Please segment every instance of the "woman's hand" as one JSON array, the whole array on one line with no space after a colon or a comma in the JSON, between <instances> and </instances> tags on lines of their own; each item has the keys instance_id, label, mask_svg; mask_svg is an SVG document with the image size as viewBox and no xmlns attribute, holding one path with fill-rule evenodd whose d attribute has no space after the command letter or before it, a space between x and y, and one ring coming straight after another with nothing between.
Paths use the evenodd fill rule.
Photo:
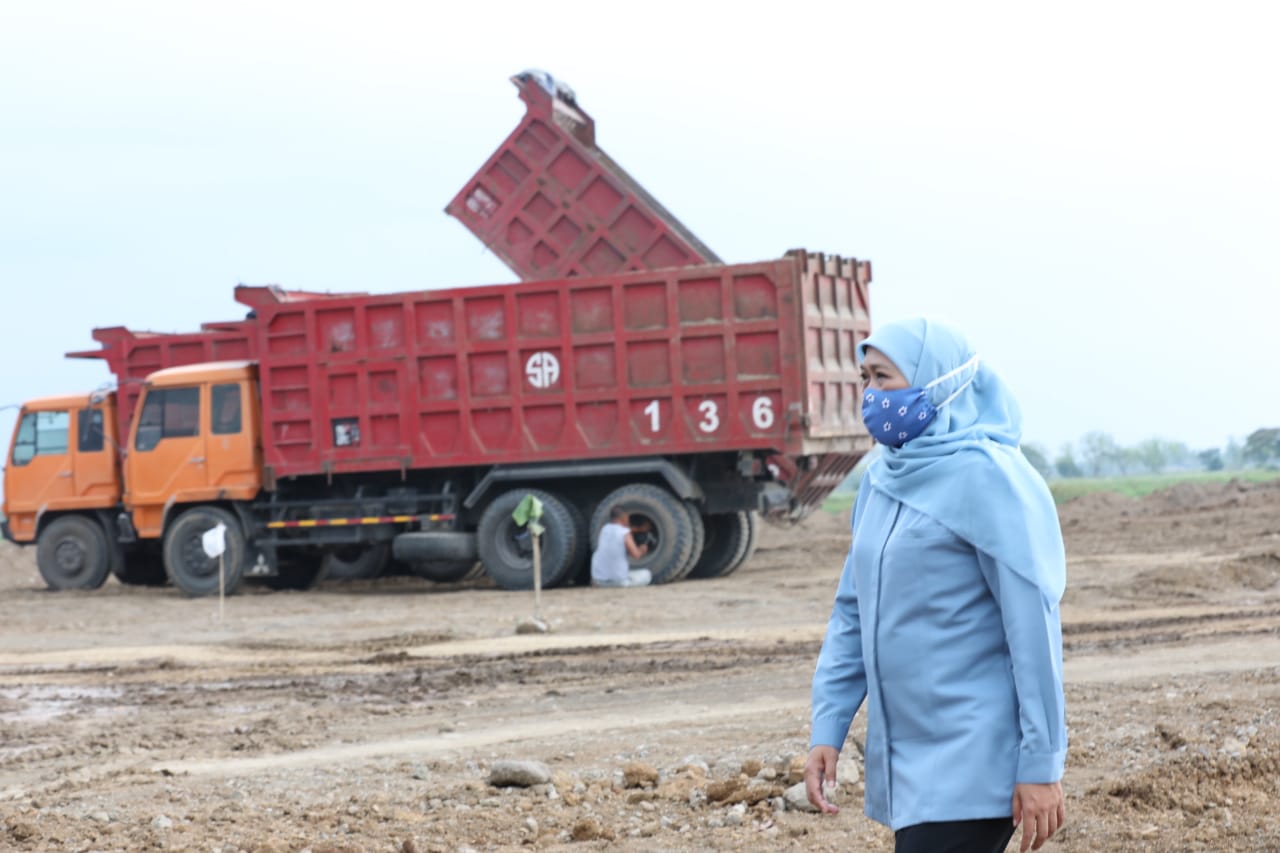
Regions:
<instances>
[{"instance_id":1,"label":"woman's hand","mask_svg":"<svg viewBox=\"0 0 1280 853\"><path fill-rule=\"evenodd\" d=\"M837 814L840 808L826 800L823 794L824 782L832 785L836 783L836 769L838 758L838 751L830 746L819 745L812 748L804 767L803 773L808 800L824 814Z\"/></svg>"},{"instance_id":2,"label":"woman's hand","mask_svg":"<svg viewBox=\"0 0 1280 853\"><path fill-rule=\"evenodd\" d=\"M1026 853L1027 849L1038 850L1065 823L1065 803L1060 781L1048 784L1036 784L1026 783L1016 784L1012 804L1012 814L1014 826L1023 825L1023 833L1019 853ZM806 781L808 776L808 768L806 764ZM810 761L814 758L811 752Z\"/></svg>"}]
</instances>

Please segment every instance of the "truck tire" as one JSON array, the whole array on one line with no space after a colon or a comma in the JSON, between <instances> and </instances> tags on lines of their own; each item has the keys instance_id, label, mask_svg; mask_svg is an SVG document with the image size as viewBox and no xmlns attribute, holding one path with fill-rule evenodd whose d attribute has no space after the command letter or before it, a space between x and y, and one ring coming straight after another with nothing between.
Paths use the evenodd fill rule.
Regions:
<instances>
[{"instance_id":1,"label":"truck tire","mask_svg":"<svg viewBox=\"0 0 1280 853\"><path fill-rule=\"evenodd\" d=\"M441 559L422 562L414 562L409 564L412 575L437 583L452 583L471 579L482 572L481 564L473 557L469 559Z\"/></svg>"},{"instance_id":2,"label":"truck tire","mask_svg":"<svg viewBox=\"0 0 1280 853\"><path fill-rule=\"evenodd\" d=\"M145 586L154 587L167 585L168 579L161 550L153 547L134 547L123 554L119 563L113 568L112 573L121 584L133 586Z\"/></svg>"},{"instance_id":3,"label":"truck tire","mask_svg":"<svg viewBox=\"0 0 1280 853\"><path fill-rule=\"evenodd\" d=\"M476 562L478 555L476 534L452 531L417 531L400 534L392 541L392 553L395 558L410 564L445 561L467 561L468 567Z\"/></svg>"},{"instance_id":4,"label":"truck tire","mask_svg":"<svg viewBox=\"0 0 1280 853\"><path fill-rule=\"evenodd\" d=\"M202 536L220 523L226 525L225 550L223 557L225 594L231 595L238 589L244 574L247 549L244 534L239 522L233 514L219 507L199 506L185 511L169 526L164 535L163 548L164 565L170 581L187 596L198 597L219 593L219 558L211 558L203 550Z\"/></svg>"},{"instance_id":5,"label":"truck tire","mask_svg":"<svg viewBox=\"0 0 1280 853\"><path fill-rule=\"evenodd\" d=\"M68 515L54 519L39 533L36 556L38 568L48 587L53 590L80 589L96 589L101 587L110 573L112 562L107 539L102 527L94 520L82 516Z\"/></svg>"},{"instance_id":6,"label":"truck tire","mask_svg":"<svg viewBox=\"0 0 1280 853\"><path fill-rule=\"evenodd\" d=\"M321 559L320 579L331 580L365 580L380 577L386 568L390 558L390 547L388 542L369 545L348 546L325 552Z\"/></svg>"},{"instance_id":7,"label":"truck tire","mask_svg":"<svg viewBox=\"0 0 1280 853\"><path fill-rule=\"evenodd\" d=\"M436 583L449 583L467 579L479 564L476 538L475 534L453 531L418 531L398 535L392 544L393 557L407 565L410 574Z\"/></svg>"},{"instance_id":8,"label":"truck tire","mask_svg":"<svg viewBox=\"0 0 1280 853\"><path fill-rule=\"evenodd\" d=\"M690 523L693 536L693 542L689 557L685 564L672 579L673 581L686 579L697 563L704 549L706 540L705 526L701 515L694 505L686 502L682 502L690 518Z\"/></svg>"},{"instance_id":9,"label":"truck tire","mask_svg":"<svg viewBox=\"0 0 1280 853\"><path fill-rule=\"evenodd\" d=\"M677 579L692 559L695 540L694 524L685 504L667 489L649 484L634 484L615 489L600 504L593 515L591 525L593 546L600 531L608 522L611 509L615 506L620 506L633 516L633 521L647 521L654 527L650 550L639 559L630 561L633 567L649 569L654 584L666 583Z\"/></svg>"},{"instance_id":10,"label":"truck tire","mask_svg":"<svg viewBox=\"0 0 1280 853\"><path fill-rule=\"evenodd\" d=\"M559 584L571 570L578 550L577 533L573 518L564 501L549 493L534 489L517 489L502 494L487 507L481 517L478 530L478 551L487 575L505 589L524 590L533 589L533 567L531 543L527 531L517 525L511 517L512 513L525 496L531 494L543 503L542 524L544 531L540 538L542 585L546 589Z\"/></svg>"},{"instance_id":11,"label":"truck tire","mask_svg":"<svg viewBox=\"0 0 1280 853\"><path fill-rule=\"evenodd\" d=\"M688 576L691 579L707 579L727 576L738 567L746 554L751 527L749 514L744 512L702 516L706 532L706 542L702 554Z\"/></svg>"},{"instance_id":12,"label":"truck tire","mask_svg":"<svg viewBox=\"0 0 1280 853\"><path fill-rule=\"evenodd\" d=\"M756 515L751 512L745 512L747 527L747 535L741 553L736 556L731 566L725 574L731 573L747 562L754 555L759 539L760 524Z\"/></svg>"}]
</instances>

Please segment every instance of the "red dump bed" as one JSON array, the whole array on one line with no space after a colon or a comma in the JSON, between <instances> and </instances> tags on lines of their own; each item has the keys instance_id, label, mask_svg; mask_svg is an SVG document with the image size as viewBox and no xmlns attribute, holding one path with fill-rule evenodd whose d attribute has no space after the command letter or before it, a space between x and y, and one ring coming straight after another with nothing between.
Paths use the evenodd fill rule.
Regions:
<instances>
[{"instance_id":1,"label":"red dump bed","mask_svg":"<svg viewBox=\"0 0 1280 853\"><path fill-rule=\"evenodd\" d=\"M103 358L116 379L118 387L118 436L128 436L131 418L146 377L160 369L199 363L230 360L250 360L256 358L256 338L253 315L248 319L239 321L204 323L201 331L189 333L161 333L131 330L120 326L94 329L91 337L103 345L102 349L68 353L69 358ZM242 287L238 292L242 303L256 308L260 305L301 300L331 298L330 294L284 290L274 286Z\"/></svg>"},{"instance_id":2,"label":"red dump bed","mask_svg":"<svg viewBox=\"0 0 1280 853\"><path fill-rule=\"evenodd\" d=\"M267 479L336 472L505 464L556 460L767 449L780 453L779 468L792 485L829 491L871 445L860 421L855 344L868 335L868 263L796 251L777 261L738 265L712 265L600 277L567 278L510 285L255 304ZM236 297L248 303L252 294L241 288Z\"/></svg>"},{"instance_id":3,"label":"red dump bed","mask_svg":"<svg viewBox=\"0 0 1280 853\"><path fill-rule=\"evenodd\" d=\"M645 270L719 262L719 258L595 144L594 122L568 90L540 72L527 72L512 78L528 108L523 120L446 208L524 280L603 275L620 271Z\"/></svg>"}]
</instances>

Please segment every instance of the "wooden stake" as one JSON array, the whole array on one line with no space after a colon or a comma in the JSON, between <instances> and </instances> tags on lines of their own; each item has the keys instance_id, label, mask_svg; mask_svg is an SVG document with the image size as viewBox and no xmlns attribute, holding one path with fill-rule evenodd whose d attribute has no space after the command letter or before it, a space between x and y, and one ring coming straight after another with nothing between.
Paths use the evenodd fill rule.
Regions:
<instances>
[{"instance_id":1,"label":"wooden stake","mask_svg":"<svg viewBox=\"0 0 1280 853\"><path fill-rule=\"evenodd\" d=\"M218 556L219 566L219 613L218 618L221 623L224 618L225 580L225 573L224 569L225 551Z\"/></svg>"},{"instance_id":2,"label":"wooden stake","mask_svg":"<svg viewBox=\"0 0 1280 853\"><path fill-rule=\"evenodd\" d=\"M541 582L540 534L535 533L531 533L533 552L532 554L533 560L535 602L535 619L541 620L540 604Z\"/></svg>"}]
</instances>

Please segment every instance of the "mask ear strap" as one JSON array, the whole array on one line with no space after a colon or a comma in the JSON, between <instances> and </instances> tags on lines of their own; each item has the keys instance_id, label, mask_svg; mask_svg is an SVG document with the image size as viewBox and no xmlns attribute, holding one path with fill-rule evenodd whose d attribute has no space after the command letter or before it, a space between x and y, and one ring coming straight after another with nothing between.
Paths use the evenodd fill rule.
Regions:
<instances>
[{"instance_id":1,"label":"mask ear strap","mask_svg":"<svg viewBox=\"0 0 1280 853\"><path fill-rule=\"evenodd\" d=\"M971 384L976 377L976 368L979 361L979 357L976 353L973 357L958 367L937 378L926 385L926 390L972 367L974 371L954 392L941 402L936 404L935 408L940 408L951 402Z\"/></svg>"}]
</instances>

